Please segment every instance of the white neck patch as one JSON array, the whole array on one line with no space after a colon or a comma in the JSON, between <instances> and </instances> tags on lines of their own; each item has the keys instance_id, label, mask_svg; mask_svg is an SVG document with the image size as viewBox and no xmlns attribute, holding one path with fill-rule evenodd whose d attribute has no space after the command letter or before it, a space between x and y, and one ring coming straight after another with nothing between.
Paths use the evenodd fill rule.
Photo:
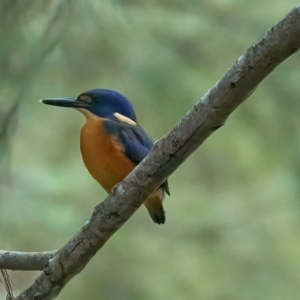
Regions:
<instances>
[{"instance_id":1,"label":"white neck patch","mask_svg":"<svg viewBox=\"0 0 300 300\"><path fill-rule=\"evenodd\" d=\"M135 127L136 123L137 122L135 122L129 118L124 116L123 115L116 112L115 114L114 112L114 116L120 121L124 123L126 123L130 125L134 125Z\"/></svg>"}]
</instances>

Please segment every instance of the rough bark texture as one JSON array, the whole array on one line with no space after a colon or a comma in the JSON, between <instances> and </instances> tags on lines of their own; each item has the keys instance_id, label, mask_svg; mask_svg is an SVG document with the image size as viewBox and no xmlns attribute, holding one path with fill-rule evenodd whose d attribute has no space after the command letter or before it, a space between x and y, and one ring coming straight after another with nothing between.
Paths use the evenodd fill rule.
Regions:
<instances>
[{"instance_id":1,"label":"rough bark texture","mask_svg":"<svg viewBox=\"0 0 300 300\"><path fill-rule=\"evenodd\" d=\"M3 269L15 270L26 271L39 270L43 270L48 262L55 254L57 250L53 251L41 252L26 252L10 251L6 251L0 250L0 268Z\"/></svg>"},{"instance_id":2,"label":"rough bark texture","mask_svg":"<svg viewBox=\"0 0 300 300\"><path fill-rule=\"evenodd\" d=\"M156 143L153 150L137 168L118 186L116 195L112 195L96 207L91 217L82 228L49 262L47 266L33 284L15 299L51 299L57 296L66 283L80 272L94 255L105 243L130 217L142 203L144 199L174 171L195 149L199 147L210 134L223 125L232 111L247 98L262 80L284 60L300 48L300 5L288 14L285 18L268 32L259 42L248 49L227 72L221 80L204 96L170 133Z\"/></svg>"}]
</instances>

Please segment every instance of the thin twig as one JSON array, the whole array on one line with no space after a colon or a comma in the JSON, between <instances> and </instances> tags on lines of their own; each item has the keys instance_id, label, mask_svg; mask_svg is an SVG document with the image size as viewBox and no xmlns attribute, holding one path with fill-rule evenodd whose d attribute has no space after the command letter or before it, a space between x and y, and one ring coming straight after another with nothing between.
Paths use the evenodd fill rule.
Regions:
<instances>
[{"instance_id":1,"label":"thin twig","mask_svg":"<svg viewBox=\"0 0 300 300\"><path fill-rule=\"evenodd\" d=\"M0 273L1 273L3 279L1 281L1 275L0 278L0 283L3 283L5 287L7 294L6 300L13 300L15 299L13 293L13 283L9 275L6 270L2 269L0 269Z\"/></svg>"}]
</instances>

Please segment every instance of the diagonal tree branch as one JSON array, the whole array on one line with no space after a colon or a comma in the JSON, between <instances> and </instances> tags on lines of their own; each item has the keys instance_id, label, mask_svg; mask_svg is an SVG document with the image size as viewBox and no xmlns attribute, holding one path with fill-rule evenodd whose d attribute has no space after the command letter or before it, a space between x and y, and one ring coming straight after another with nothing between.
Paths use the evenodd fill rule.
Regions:
<instances>
[{"instance_id":1,"label":"diagonal tree branch","mask_svg":"<svg viewBox=\"0 0 300 300\"><path fill-rule=\"evenodd\" d=\"M94 255L105 243L128 219L138 208L146 197L174 171L195 149L199 147L208 136L225 123L228 116L232 113L234 109L246 99L263 79L284 60L300 48L300 5L294 9L280 22L275 26L256 44L251 46L247 51L223 77L193 108L169 134L156 143L151 152L118 187L116 195L111 195L95 208L90 218L77 234L50 260L48 265L31 286L18 296L17 300L38 299L51 299L57 296L65 285L76 275L80 272Z\"/></svg>"}]
</instances>

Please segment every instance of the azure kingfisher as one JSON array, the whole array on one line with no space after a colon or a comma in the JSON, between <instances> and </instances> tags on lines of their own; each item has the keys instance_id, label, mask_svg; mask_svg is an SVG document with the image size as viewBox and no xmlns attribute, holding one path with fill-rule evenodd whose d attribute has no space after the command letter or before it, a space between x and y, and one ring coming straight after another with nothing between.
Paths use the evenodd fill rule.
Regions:
<instances>
[{"instance_id":1,"label":"azure kingfisher","mask_svg":"<svg viewBox=\"0 0 300 300\"><path fill-rule=\"evenodd\" d=\"M81 130L80 145L81 152L84 164L92 176L104 189L108 193L113 193L117 184L121 182L147 155L153 147L153 141L138 124L135 112L132 103L123 95L113 90L101 89L93 89L82 93L76 98L50 98L41 100L42 103L55 106L75 108L85 116L86 122ZM170 196L167 180L161 185L143 202L148 211L153 221L158 224L165 224L165 214L162 202L166 192Z\"/></svg>"}]
</instances>

